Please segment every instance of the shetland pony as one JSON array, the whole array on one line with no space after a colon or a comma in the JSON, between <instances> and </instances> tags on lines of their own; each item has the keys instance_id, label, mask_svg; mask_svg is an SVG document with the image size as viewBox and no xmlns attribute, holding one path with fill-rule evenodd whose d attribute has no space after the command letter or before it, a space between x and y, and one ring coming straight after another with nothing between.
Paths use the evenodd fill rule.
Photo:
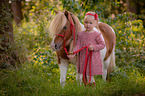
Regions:
<instances>
[{"instance_id":1,"label":"shetland pony","mask_svg":"<svg viewBox=\"0 0 145 96\"><path fill-rule=\"evenodd\" d=\"M52 48L56 51L58 62L60 69L60 84L65 85L67 68L68 68L68 65L70 62L77 66L77 56L74 57L76 58L70 59L69 58L68 59L66 49L68 52L72 52L73 49L76 42L78 32L84 30L84 25L80 23L79 19L72 13L68 11L63 11L65 12L55 12L57 13L55 17L53 19L50 25L50 34L51 32L54 36L54 37L51 43ZM105 42L105 48L100 51L103 64L103 74L102 76L105 81L106 81L107 72L108 73L109 73L113 71L113 67L115 66L115 48L116 38L115 33L112 27L104 23L99 22L97 28L94 28L94 30L95 30L102 33L102 38ZM77 73L76 78L77 81L82 82L82 74ZM91 76L91 83L95 81L93 76ZM89 79L89 76L86 77Z\"/></svg>"}]
</instances>

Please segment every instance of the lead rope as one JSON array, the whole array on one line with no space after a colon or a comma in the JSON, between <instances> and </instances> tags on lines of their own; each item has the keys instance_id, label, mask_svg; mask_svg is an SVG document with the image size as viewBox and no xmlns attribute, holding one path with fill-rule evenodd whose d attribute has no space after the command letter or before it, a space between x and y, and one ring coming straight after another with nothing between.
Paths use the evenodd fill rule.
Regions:
<instances>
[{"instance_id":1,"label":"lead rope","mask_svg":"<svg viewBox=\"0 0 145 96\"><path fill-rule=\"evenodd\" d=\"M86 56L85 56L85 66L84 66L84 71L83 71L83 82L84 82L84 84L88 85L90 83L91 80L91 59L92 59L92 51L89 52L89 54L88 54L88 49L90 45L87 46L85 46L82 48L74 52L73 52L73 54L77 53L85 48L86 48ZM85 78L86 78L87 61L88 62L88 59L90 55L90 60L89 60L89 69L90 71L89 70L90 74L89 75L90 75L90 77L88 83L86 83ZM88 55L87 54L88 54Z\"/></svg>"}]
</instances>

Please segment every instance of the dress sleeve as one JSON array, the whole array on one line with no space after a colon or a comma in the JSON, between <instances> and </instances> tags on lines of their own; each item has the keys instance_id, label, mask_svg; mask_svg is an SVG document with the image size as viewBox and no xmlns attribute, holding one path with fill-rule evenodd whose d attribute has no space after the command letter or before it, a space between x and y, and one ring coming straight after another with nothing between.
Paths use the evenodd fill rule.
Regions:
<instances>
[{"instance_id":1,"label":"dress sleeve","mask_svg":"<svg viewBox=\"0 0 145 96\"><path fill-rule=\"evenodd\" d=\"M80 34L78 34L78 35L75 47L74 46L73 52L74 52L80 49L80 42L81 42L80 38Z\"/></svg>"},{"instance_id":2,"label":"dress sleeve","mask_svg":"<svg viewBox=\"0 0 145 96\"><path fill-rule=\"evenodd\" d=\"M97 45L94 46L94 51L98 51L104 49L105 45L105 44L101 36L101 33L99 33L96 38Z\"/></svg>"}]
</instances>

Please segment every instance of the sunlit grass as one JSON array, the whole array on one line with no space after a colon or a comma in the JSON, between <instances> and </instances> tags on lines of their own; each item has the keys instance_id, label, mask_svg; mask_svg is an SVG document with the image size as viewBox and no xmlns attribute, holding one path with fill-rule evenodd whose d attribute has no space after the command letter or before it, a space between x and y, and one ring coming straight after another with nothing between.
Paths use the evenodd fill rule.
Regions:
<instances>
[{"instance_id":1,"label":"sunlit grass","mask_svg":"<svg viewBox=\"0 0 145 96\"><path fill-rule=\"evenodd\" d=\"M33 65L29 63L25 63L22 67L22 68L10 70L6 70L4 69L0 71L1 78L0 83L0 95L5 96L16 96L20 95L25 96L53 96L55 95L60 96L64 95L71 96L87 96L94 95L92 96L112 95L117 95L115 96L122 95L143 95L145 91L145 77L142 76L139 72L135 70L131 73L127 73L127 78L120 74L111 76L110 81L105 82L103 81L101 76L95 76L96 86L97 87L84 86L83 84L79 86L75 80L73 80L74 77L68 74L69 79L66 80L66 84L63 88L59 83L59 71L51 72L53 73L49 74L50 72L49 68L37 65Z\"/></svg>"}]
</instances>

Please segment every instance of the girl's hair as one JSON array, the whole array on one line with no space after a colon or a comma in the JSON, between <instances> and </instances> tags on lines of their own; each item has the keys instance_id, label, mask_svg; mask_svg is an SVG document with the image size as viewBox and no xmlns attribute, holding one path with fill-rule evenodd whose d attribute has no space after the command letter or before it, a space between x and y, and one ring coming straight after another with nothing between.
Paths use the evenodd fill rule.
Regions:
<instances>
[{"instance_id":1,"label":"girl's hair","mask_svg":"<svg viewBox=\"0 0 145 96\"><path fill-rule=\"evenodd\" d=\"M99 20L97 13L89 11L90 12L87 12L84 19L87 17L92 18L95 20L96 20L97 25L98 24ZM99 26L95 26L97 27Z\"/></svg>"},{"instance_id":2,"label":"girl's hair","mask_svg":"<svg viewBox=\"0 0 145 96\"><path fill-rule=\"evenodd\" d=\"M98 22L99 24L99 19L97 13L89 11L90 12L87 12L84 19L87 17L90 18L94 19L96 22L96 27L99 31Z\"/></svg>"}]
</instances>

